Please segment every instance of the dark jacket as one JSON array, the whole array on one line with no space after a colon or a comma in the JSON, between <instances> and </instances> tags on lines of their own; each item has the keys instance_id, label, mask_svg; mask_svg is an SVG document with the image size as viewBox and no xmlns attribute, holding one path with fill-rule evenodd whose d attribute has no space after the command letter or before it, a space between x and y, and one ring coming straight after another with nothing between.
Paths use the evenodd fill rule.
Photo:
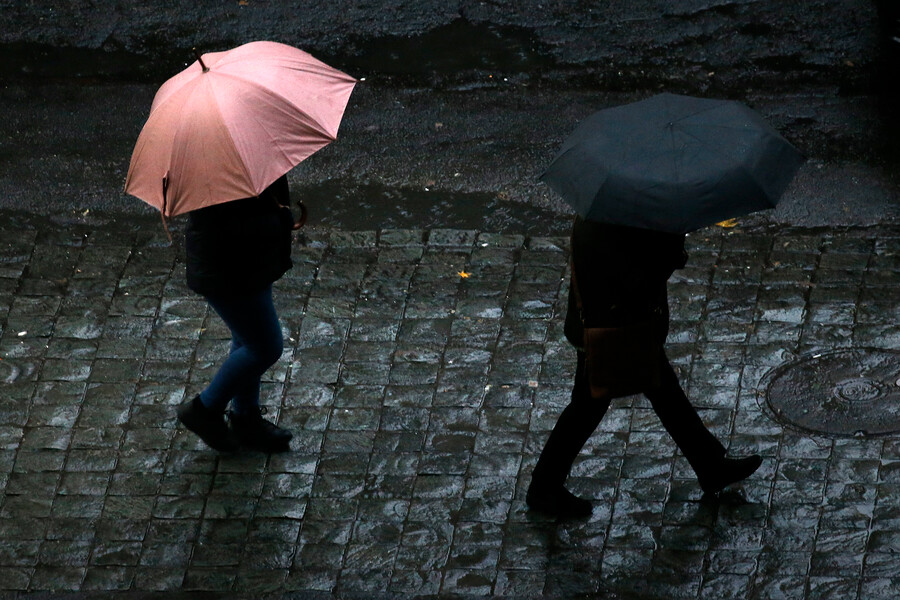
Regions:
<instances>
[{"instance_id":1,"label":"dark jacket","mask_svg":"<svg viewBox=\"0 0 900 600\"><path fill-rule=\"evenodd\" d=\"M583 313L578 311L573 284L570 288L564 332L568 341L579 348L583 345L582 313L586 327L619 327L648 320L655 322L662 342L667 335L669 319L666 282L675 269L683 268L687 259L683 235L594 222L576 218L572 232L572 255L575 275L583 306Z\"/></svg>"},{"instance_id":2,"label":"dark jacket","mask_svg":"<svg viewBox=\"0 0 900 600\"><path fill-rule=\"evenodd\" d=\"M293 217L288 207L290 200L287 179L284 175L267 188L258 196L215 205L190 212L185 236L187 284L190 289L204 296L217 296L255 292L274 282L292 267L291 248Z\"/></svg>"}]
</instances>

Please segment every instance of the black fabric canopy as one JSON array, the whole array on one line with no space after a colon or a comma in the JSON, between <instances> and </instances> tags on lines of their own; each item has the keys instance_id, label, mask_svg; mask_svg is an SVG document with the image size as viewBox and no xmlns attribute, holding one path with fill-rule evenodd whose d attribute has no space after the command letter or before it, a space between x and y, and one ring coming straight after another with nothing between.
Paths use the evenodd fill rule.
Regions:
<instances>
[{"instance_id":1,"label":"black fabric canopy","mask_svg":"<svg viewBox=\"0 0 900 600\"><path fill-rule=\"evenodd\" d=\"M675 233L685 233L730 218L774 207L805 158L754 111L739 102L697 98L671 94L661 94L638 102L599 111L582 122L565 142L541 178L585 219Z\"/></svg>"}]
</instances>

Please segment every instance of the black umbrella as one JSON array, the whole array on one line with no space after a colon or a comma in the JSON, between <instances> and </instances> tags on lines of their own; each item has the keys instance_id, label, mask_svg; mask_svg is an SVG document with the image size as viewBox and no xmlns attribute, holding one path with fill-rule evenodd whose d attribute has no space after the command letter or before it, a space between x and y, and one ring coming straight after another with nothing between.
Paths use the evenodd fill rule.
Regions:
<instances>
[{"instance_id":1,"label":"black umbrella","mask_svg":"<svg viewBox=\"0 0 900 600\"><path fill-rule=\"evenodd\" d=\"M661 94L638 102L599 111L582 122L566 141L541 178L585 219L676 233L685 233L730 218L774 207L805 158L751 109L737 102L696 98L671 94Z\"/></svg>"}]
</instances>

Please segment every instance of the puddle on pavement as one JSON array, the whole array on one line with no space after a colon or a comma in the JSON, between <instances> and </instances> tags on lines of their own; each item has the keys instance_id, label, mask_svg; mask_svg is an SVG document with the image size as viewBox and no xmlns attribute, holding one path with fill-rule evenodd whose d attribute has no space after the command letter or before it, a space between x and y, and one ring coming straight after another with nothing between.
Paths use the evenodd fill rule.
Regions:
<instances>
[{"instance_id":1,"label":"puddle on pavement","mask_svg":"<svg viewBox=\"0 0 900 600\"><path fill-rule=\"evenodd\" d=\"M526 30L513 27L497 27L470 23L461 18L416 36L389 36L351 41L336 54L310 48L306 49L329 64L358 76L376 73L408 79L439 74L443 77L457 79L466 78L465 72L480 71L503 73L531 72L552 67L554 63ZM48 80L70 79L85 82L109 82L124 81L161 82L183 69L195 59L190 48L178 49L163 41L155 43L145 39L146 53L140 54L119 49L55 47L49 45L16 43L2 46L4 59L0 64L0 78L14 80ZM203 51L221 50L226 48L210 48Z\"/></svg>"},{"instance_id":2,"label":"puddle on pavement","mask_svg":"<svg viewBox=\"0 0 900 600\"><path fill-rule=\"evenodd\" d=\"M495 27L484 24L474 24L462 19L457 20L419 35L406 37L392 36L363 41L352 44L341 57L334 57L334 62L349 70L390 75L409 76L436 73L450 76L466 70L495 71L499 73L518 73L535 71L552 67L556 64L527 31L512 27Z\"/></svg>"},{"instance_id":3,"label":"puddle on pavement","mask_svg":"<svg viewBox=\"0 0 900 600\"><path fill-rule=\"evenodd\" d=\"M478 230L488 232L536 235L567 235L571 222L571 216L501 198L492 193L477 192L427 191L423 189L394 188L373 184L356 184L339 181L331 181L312 186L292 186L292 198L303 200L309 211L309 225L332 227L349 230L445 228Z\"/></svg>"},{"instance_id":4,"label":"puddle on pavement","mask_svg":"<svg viewBox=\"0 0 900 600\"><path fill-rule=\"evenodd\" d=\"M159 51L153 58L124 51L86 48L56 47L40 44L10 44L2 47L4 60L0 61L0 78L5 80L64 81L86 83L121 82L133 81L140 82L161 82L186 67L194 58L190 52Z\"/></svg>"}]
</instances>

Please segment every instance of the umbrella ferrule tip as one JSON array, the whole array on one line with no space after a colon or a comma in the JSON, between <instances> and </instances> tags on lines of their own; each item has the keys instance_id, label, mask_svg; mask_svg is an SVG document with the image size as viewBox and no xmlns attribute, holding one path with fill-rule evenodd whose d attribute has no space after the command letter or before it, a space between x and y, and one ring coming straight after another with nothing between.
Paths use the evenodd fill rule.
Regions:
<instances>
[{"instance_id":1,"label":"umbrella ferrule tip","mask_svg":"<svg viewBox=\"0 0 900 600\"><path fill-rule=\"evenodd\" d=\"M209 68L203 61L201 53L196 49L198 48L193 48L193 51L202 69L203 73L209 72Z\"/></svg>"}]
</instances>

